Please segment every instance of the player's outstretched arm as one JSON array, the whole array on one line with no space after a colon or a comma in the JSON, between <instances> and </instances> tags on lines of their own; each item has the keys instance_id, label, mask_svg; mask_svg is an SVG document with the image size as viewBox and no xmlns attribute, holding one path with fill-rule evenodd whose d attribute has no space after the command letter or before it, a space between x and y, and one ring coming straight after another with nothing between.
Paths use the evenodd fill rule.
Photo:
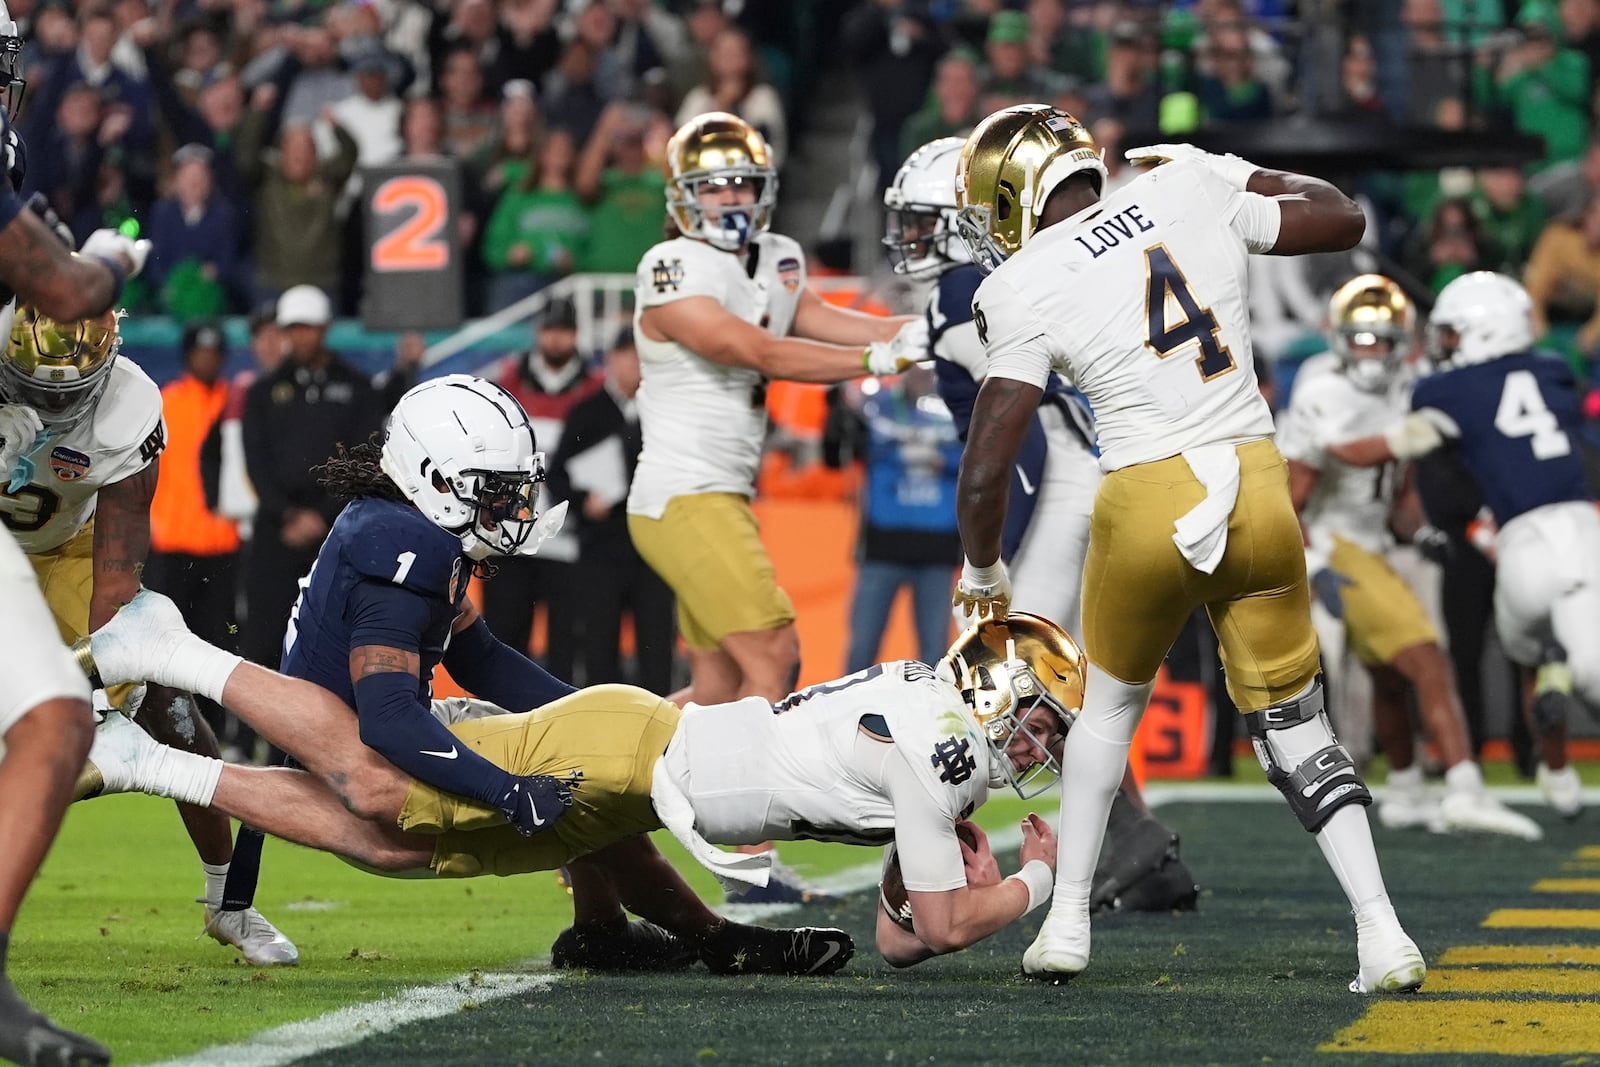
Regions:
<instances>
[{"instance_id":1,"label":"player's outstretched arm","mask_svg":"<svg viewBox=\"0 0 1600 1067\"><path fill-rule=\"evenodd\" d=\"M469 600L453 626L454 635L442 662L453 679L474 696L511 711L528 711L575 692L575 687L555 677L527 656L501 641L494 635L473 604Z\"/></svg>"},{"instance_id":2,"label":"player's outstretched arm","mask_svg":"<svg viewBox=\"0 0 1600 1067\"><path fill-rule=\"evenodd\" d=\"M793 330L797 336L821 342L858 347L892 340L904 325L921 316L900 316L886 317L828 303L808 287L802 291L796 307Z\"/></svg>"},{"instance_id":3,"label":"player's outstretched arm","mask_svg":"<svg viewBox=\"0 0 1600 1067\"><path fill-rule=\"evenodd\" d=\"M695 296L647 308L640 316L641 329L653 340L675 341L704 359L729 366L757 370L767 377L794 381L829 383L852 380L870 374L863 349L788 337L781 338L730 313L710 296Z\"/></svg>"}]
</instances>

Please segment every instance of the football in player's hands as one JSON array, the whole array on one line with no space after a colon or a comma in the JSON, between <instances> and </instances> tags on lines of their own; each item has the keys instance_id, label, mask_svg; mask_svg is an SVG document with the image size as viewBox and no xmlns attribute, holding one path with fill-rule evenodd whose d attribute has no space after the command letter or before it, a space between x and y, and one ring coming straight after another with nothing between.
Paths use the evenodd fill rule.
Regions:
<instances>
[{"instance_id":1,"label":"football in player's hands","mask_svg":"<svg viewBox=\"0 0 1600 1067\"><path fill-rule=\"evenodd\" d=\"M908 932L914 933L912 910L906 888L896 846L892 843L885 851L883 870L880 882L880 903L883 909L896 924ZM975 826L966 820L956 823L956 834L964 846L963 856L968 850L988 852L986 840L980 850L980 838Z\"/></svg>"}]
</instances>

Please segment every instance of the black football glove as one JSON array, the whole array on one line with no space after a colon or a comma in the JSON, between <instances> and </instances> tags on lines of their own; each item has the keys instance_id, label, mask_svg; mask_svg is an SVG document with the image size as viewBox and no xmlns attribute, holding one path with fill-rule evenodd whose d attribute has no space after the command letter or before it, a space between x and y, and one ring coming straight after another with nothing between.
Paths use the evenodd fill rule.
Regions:
<instances>
[{"instance_id":1,"label":"black football glove","mask_svg":"<svg viewBox=\"0 0 1600 1067\"><path fill-rule=\"evenodd\" d=\"M530 836L547 830L567 812L573 801L571 788L567 782L551 776L516 776L513 786L497 801L496 806L523 836Z\"/></svg>"},{"instance_id":2,"label":"black football glove","mask_svg":"<svg viewBox=\"0 0 1600 1067\"><path fill-rule=\"evenodd\" d=\"M1412 543L1424 558L1436 564L1446 564L1454 555L1454 546L1448 535L1437 527L1423 526L1412 536Z\"/></svg>"},{"instance_id":3,"label":"black football glove","mask_svg":"<svg viewBox=\"0 0 1600 1067\"><path fill-rule=\"evenodd\" d=\"M53 209L44 193L36 190L27 200L26 207L46 225L65 245L70 250L76 250L76 240L70 228L64 223Z\"/></svg>"}]
</instances>

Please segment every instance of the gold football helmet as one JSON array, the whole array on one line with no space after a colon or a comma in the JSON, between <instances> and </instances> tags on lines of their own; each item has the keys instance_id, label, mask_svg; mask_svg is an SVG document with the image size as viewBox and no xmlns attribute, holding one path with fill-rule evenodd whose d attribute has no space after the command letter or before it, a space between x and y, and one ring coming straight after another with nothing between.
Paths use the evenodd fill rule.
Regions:
<instances>
[{"instance_id":1,"label":"gold football helmet","mask_svg":"<svg viewBox=\"0 0 1600 1067\"><path fill-rule=\"evenodd\" d=\"M89 414L108 381L121 344L116 313L111 310L97 317L73 322L57 322L28 305L16 310L5 355L0 361L0 392L9 401L34 407L44 425L57 432L70 428Z\"/></svg>"},{"instance_id":2,"label":"gold football helmet","mask_svg":"<svg viewBox=\"0 0 1600 1067\"><path fill-rule=\"evenodd\" d=\"M1368 392L1380 392L1388 388L1404 364L1415 329L1415 315L1412 303L1397 283L1381 274L1363 274L1345 283L1331 297L1329 307L1329 340L1342 372L1358 387Z\"/></svg>"},{"instance_id":3,"label":"gold football helmet","mask_svg":"<svg viewBox=\"0 0 1600 1067\"><path fill-rule=\"evenodd\" d=\"M665 161L667 210L681 233L727 251L738 251L755 235L768 229L779 183L768 146L762 136L745 120L727 112L709 112L694 118L679 128L668 142ZM752 205L702 205L700 193L714 189L753 187L756 199Z\"/></svg>"},{"instance_id":4,"label":"gold football helmet","mask_svg":"<svg viewBox=\"0 0 1600 1067\"><path fill-rule=\"evenodd\" d=\"M1059 778L1061 771L1059 744L1053 743L1057 732L1039 733L1040 722L1029 718L1036 709L1045 708L1059 719L1059 734L1063 736L1082 708L1085 680L1085 657L1071 637L1055 623L1033 614L1014 612L1004 619L986 619L964 630L938 666L955 683L991 749L991 785L1009 784L1024 798L1036 796ZM1017 735L1027 737L1036 762L1019 772L1006 751Z\"/></svg>"},{"instance_id":5,"label":"gold football helmet","mask_svg":"<svg viewBox=\"0 0 1600 1067\"><path fill-rule=\"evenodd\" d=\"M1089 131L1070 113L1048 105L1030 104L1008 107L985 118L970 132L958 161L956 191L958 208L957 228L972 257L987 274L1032 238L1050 193L1069 175L1087 172L1093 177L1097 192L1103 190L1108 175L1101 152Z\"/></svg>"}]
</instances>

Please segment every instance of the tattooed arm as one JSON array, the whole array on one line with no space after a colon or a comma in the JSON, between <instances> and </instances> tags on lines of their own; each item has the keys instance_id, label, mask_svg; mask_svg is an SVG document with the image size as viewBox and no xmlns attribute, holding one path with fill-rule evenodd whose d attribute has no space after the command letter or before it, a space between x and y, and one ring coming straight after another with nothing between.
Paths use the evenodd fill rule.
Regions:
<instances>
[{"instance_id":1,"label":"tattooed arm","mask_svg":"<svg viewBox=\"0 0 1600 1067\"><path fill-rule=\"evenodd\" d=\"M977 397L959 473L957 507L960 533L967 560L977 566L990 566L1000 559L1002 533L1008 504L1010 473L1044 392L1039 387L1017 380L991 376L985 379Z\"/></svg>"},{"instance_id":2,"label":"tattooed arm","mask_svg":"<svg viewBox=\"0 0 1600 1067\"><path fill-rule=\"evenodd\" d=\"M93 583L89 611L89 628L93 632L110 620L118 608L130 601L138 591L150 543L149 511L158 480L159 457L137 473L99 490L96 506L93 551Z\"/></svg>"},{"instance_id":3,"label":"tattooed arm","mask_svg":"<svg viewBox=\"0 0 1600 1067\"><path fill-rule=\"evenodd\" d=\"M349 667L362 741L410 776L443 791L495 806L516 786L516 778L461 743L431 711L421 673L420 644L434 606L427 597L389 582L359 581L351 591L347 611L352 624Z\"/></svg>"},{"instance_id":4,"label":"tattooed arm","mask_svg":"<svg viewBox=\"0 0 1600 1067\"><path fill-rule=\"evenodd\" d=\"M24 209L0 230L0 281L23 301L36 307L47 316L63 322L89 318L106 312L119 296L122 281L109 266L94 256L75 256L35 213ZM117 256L125 277L133 274L136 265L126 254Z\"/></svg>"}]
</instances>

